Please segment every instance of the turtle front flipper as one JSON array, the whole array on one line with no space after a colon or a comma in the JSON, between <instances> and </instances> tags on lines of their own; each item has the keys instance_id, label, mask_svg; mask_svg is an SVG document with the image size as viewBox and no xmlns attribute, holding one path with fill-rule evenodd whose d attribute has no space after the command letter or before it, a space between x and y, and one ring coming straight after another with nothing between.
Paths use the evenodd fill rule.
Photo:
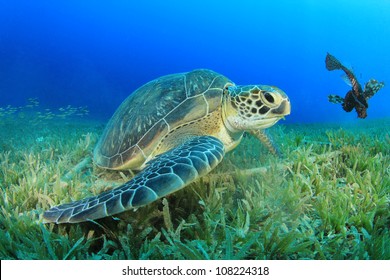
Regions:
<instances>
[{"instance_id":1,"label":"turtle front flipper","mask_svg":"<svg viewBox=\"0 0 390 280\"><path fill-rule=\"evenodd\" d=\"M184 187L198 178L210 172L213 168L217 166L223 158L225 151L223 143L216 138L209 136L192 137L186 142L165 153L158 156L149 163L146 168L129 181L115 189L101 193L97 196L53 207L44 213L43 217L45 222L64 223L76 223L106 217L148 204L160 198L176 191Z\"/></svg>"}]
</instances>

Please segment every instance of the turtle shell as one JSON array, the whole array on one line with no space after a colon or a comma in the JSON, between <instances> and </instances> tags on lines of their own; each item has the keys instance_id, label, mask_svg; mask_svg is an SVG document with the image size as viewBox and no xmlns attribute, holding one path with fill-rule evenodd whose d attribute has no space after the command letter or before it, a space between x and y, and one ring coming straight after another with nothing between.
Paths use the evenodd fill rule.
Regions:
<instances>
[{"instance_id":1,"label":"turtle shell","mask_svg":"<svg viewBox=\"0 0 390 280\"><path fill-rule=\"evenodd\" d=\"M150 157L162 139L174 130L199 119L203 118L221 106L223 90L224 86L232 81L222 75L210 70L200 69L189 72L169 75L158 78L140 87L125 99L109 121L94 151L94 159L97 165L111 169L137 169Z\"/></svg>"}]
</instances>

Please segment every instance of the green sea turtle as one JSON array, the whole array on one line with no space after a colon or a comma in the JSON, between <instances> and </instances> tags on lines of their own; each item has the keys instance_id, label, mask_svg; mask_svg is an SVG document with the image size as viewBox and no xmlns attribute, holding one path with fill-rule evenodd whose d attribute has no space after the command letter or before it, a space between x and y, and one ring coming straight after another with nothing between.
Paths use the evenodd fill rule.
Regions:
<instances>
[{"instance_id":1,"label":"green sea turtle","mask_svg":"<svg viewBox=\"0 0 390 280\"><path fill-rule=\"evenodd\" d=\"M94 151L94 160L97 165L105 168L119 170L125 169L142 170L128 182L114 189L89 198L53 207L44 213L44 222L65 223L75 223L102 218L145 205L178 190L211 171L223 158L225 153L235 148L240 142L245 131L250 132L258 138L264 140L262 130L273 125L284 116L290 114L290 102L286 94L276 87L264 85L254 85L238 86L222 75L210 70L201 69L189 72L164 76L143 85L130 95L119 107L107 125Z\"/></svg>"},{"instance_id":2,"label":"green sea turtle","mask_svg":"<svg viewBox=\"0 0 390 280\"><path fill-rule=\"evenodd\" d=\"M384 82L379 82L374 79L371 79L368 81L363 89L353 72L353 71L344 66L338 59L331 54L327 53L325 61L326 66L327 70L331 71L336 70L341 70L345 72L347 79L348 84L353 88L346 94L345 99L337 95L329 95L328 98L329 102L336 104L342 104L343 109L347 112L351 112L355 108L359 118L367 118L368 99L370 98L384 86Z\"/></svg>"}]
</instances>

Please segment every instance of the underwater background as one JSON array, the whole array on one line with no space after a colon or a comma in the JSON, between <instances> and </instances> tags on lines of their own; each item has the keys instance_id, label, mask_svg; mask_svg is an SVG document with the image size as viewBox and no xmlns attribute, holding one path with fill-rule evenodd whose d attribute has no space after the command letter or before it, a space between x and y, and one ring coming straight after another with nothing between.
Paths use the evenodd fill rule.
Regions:
<instances>
[{"instance_id":1,"label":"underwater background","mask_svg":"<svg viewBox=\"0 0 390 280\"><path fill-rule=\"evenodd\" d=\"M223 0L177 1L172 0L162 1L28 1L18 0L14 1L1 1L0 18L0 105L23 105L27 97L37 97L45 107L61 107L71 104L77 106L88 106L92 117L107 120L123 100L134 90L146 82L163 75L188 71L198 68L208 68L225 75L238 84L269 84L278 86L288 94L292 103L292 114L287 118L287 122L337 122L341 120L354 121L356 117L355 113L347 114L338 106L327 102L327 94L345 95L349 88L339 77L343 74L339 71L329 73L325 68L325 56L328 51L354 70L362 85L371 77L381 81L390 77L390 16L390 2L385 0L293 1L284 0L238 1ZM387 105L390 100L389 88L385 87L370 101L369 118L380 118L390 115Z\"/></svg>"},{"instance_id":2,"label":"underwater background","mask_svg":"<svg viewBox=\"0 0 390 280\"><path fill-rule=\"evenodd\" d=\"M390 108L390 0L321 0L291 1L287 0L107 1L45 1L0 1L0 259L390 259ZM52 206L97 194L132 178L132 172L107 172L95 166L90 159L93 149L107 122L122 101L139 86L162 75L189 71L198 68L208 68L225 75L237 84L265 84L278 86L290 97L292 113L270 129L270 134L283 153L283 158L276 158L252 138L246 137L237 149L228 155L212 174L167 198L142 208L94 223L67 225L42 224L41 214ZM368 118L358 119L355 112L347 113L340 106L328 102L328 94L344 95L352 88L342 80L342 71L329 72L325 67L325 57L328 51L352 69L362 85L372 78L385 82L385 87L369 100Z\"/></svg>"}]
</instances>

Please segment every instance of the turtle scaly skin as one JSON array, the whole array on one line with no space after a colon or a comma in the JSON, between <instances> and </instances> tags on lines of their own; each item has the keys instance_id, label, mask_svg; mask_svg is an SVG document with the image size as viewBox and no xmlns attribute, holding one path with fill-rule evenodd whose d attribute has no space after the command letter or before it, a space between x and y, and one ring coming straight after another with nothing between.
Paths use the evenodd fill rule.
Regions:
<instances>
[{"instance_id":1,"label":"turtle scaly skin","mask_svg":"<svg viewBox=\"0 0 390 280\"><path fill-rule=\"evenodd\" d=\"M207 174L221 162L225 153L235 148L240 142L245 130L256 136L268 145L272 145L261 131L273 125L280 119L290 113L290 102L285 93L278 88L263 85L237 86L227 78L210 70L201 69L185 73L169 75L154 80L139 88L123 102L109 122L94 151L94 157L96 164L109 169L133 169L141 171L127 183L93 197L53 207L43 214L44 222L65 223L75 223L103 218L145 205L176 191Z\"/></svg>"}]
</instances>

